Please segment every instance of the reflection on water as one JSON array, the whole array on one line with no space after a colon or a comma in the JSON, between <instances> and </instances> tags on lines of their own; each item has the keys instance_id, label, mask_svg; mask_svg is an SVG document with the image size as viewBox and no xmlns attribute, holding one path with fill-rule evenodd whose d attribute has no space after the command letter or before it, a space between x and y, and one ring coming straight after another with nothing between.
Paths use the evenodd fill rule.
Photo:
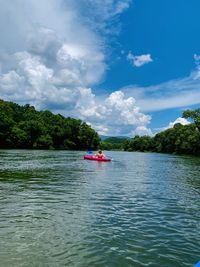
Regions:
<instances>
[{"instance_id":1,"label":"reflection on water","mask_svg":"<svg viewBox=\"0 0 200 267\"><path fill-rule=\"evenodd\" d=\"M192 266L200 257L200 210L200 158L180 157L171 155L116 152L110 153L113 159L110 163L83 160L83 152L58 151L0 150L0 266L74 266L78 267L91 266L142 266L161 267Z\"/></svg>"}]
</instances>

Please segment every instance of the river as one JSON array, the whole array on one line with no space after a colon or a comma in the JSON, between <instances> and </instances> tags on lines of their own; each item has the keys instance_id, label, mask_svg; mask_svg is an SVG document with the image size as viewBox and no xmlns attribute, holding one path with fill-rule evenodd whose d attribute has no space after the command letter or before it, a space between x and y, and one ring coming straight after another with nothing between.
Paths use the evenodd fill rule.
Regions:
<instances>
[{"instance_id":1,"label":"river","mask_svg":"<svg viewBox=\"0 0 200 267\"><path fill-rule=\"evenodd\" d=\"M163 154L124 152L111 152L107 153L114 159L110 162L99 162L83 160L83 152L66 151L0 150L0 266L7 267L15 266L26 267L66 266L83 267L138 267L142 266L157 267L177 267L192 266L200 257L200 158L188 157Z\"/></svg>"}]
</instances>

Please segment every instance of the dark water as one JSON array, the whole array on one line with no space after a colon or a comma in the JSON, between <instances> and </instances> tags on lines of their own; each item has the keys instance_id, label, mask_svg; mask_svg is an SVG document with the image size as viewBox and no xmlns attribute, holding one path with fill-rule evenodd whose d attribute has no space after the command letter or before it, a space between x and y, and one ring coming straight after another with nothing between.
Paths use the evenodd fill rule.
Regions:
<instances>
[{"instance_id":1,"label":"dark water","mask_svg":"<svg viewBox=\"0 0 200 267\"><path fill-rule=\"evenodd\" d=\"M106 266L113 267L140 266L163 267L192 266L200 257L200 158L180 157L171 155L116 152L108 153L115 159L109 163L101 163L83 160L83 152L49 151L6 151L0 150L0 266L6 267L11 266L43 267L47 266L102 267Z\"/></svg>"}]
</instances>

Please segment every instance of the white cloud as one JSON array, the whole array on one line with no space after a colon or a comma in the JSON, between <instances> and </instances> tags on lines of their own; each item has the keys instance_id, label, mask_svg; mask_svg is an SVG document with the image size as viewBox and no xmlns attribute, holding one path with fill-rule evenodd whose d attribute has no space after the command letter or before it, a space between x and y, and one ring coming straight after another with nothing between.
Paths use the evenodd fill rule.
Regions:
<instances>
[{"instance_id":1,"label":"white cloud","mask_svg":"<svg viewBox=\"0 0 200 267\"><path fill-rule=\"evenodd\" d=\"M194 54L194 58L196 66L196 71L193 76L193 79L196 80L200 79L200 55Z\"/></svg>"},{"instance_id":2,"label":"white cloud","mask_svg":"<svg viewBox=\"0 0 200 267\"><path fill-rule=\"evenodd\" d=\"M173 122L170 122L168 126L168 128L173 128L175 124L179 123L183 125L187 125L191 123L186 119L181 117L180 117L178 118Z\"/></svg>"},{"instance_id":3,"label":"white cloud","mask_svg":"<svg viewBox=\"0 0 200 267\"><path fill-rule=\"evenodd\" d=\"M168 97L167 95L166 97L164 92L162 97L159 92L157 97L156 98L156 93L154 97L146 95L143 97L137 100L138 105L140 106L142 111L145 112L164 110L168 109L175 108L185 107L193 105L198 104L200 103L200 92L193 90L189 90L185 92L180 92L180 95L176 90L176 88L174 88L174 92L169 93Z\"/></svg>"},{"instance_id":4,"label":"white cloud","mask_svg":"<svg viewBox=\"0 0 200 267\"><path fill-rule=\"evenodd\" d=\"M23 77L20 76L13 70L7 73L0 76L1 92L5 92L3 93L8 94L13 93L13 89L17 89L23 81Z\"/></svg>"},{"instance_id":5,"label":"white cloud","mask_svg":"<svg viewBox=\"0 0 200 267\"><path fill-rule=\"evenodd\" d=\"M96 31L100 31L103 35L106 34L114 34L119 32L120 24L118 20L120 14L130 7L130 3L131 5L132 0L104 0L103 2L99 0L77 0L76 3L82 15L88 19L84 22L88 24ZM80 10L80 6L84 6L85 7ZM109 22L111 21L112 23Z\"/></svg>"},{"instance_id":6,"label":"white cloud","mask_svg":"<svg viewBox=\"0 0 200 267\"><path fill-rule=\"evenodd\" d=\"M140 67L153 61L150 54L145 54L138 56L134 56L130 51L127 56L127 60L134 66L136 67Z\"/></svg>"},{"instance_id":7,"label":"white cloud","mask_svg":"<svg viewBox=\"0 0 200 267\"><path fill-rule=\"evenodd\" d=\"M153 134L150 128L148 128L145 126L138 126L133 133L135 133L132 135L137 135L141 136L145 135L152 136Z\"/></svg>"},{"instance_id":8,"label":"white cloud","mask_svg":"<svg viewBox=\"0 0 200 267\"><path fill-rule=\"evenodd\" d=\"M74 7L73 1L53 0L45 0L41 2L35 1L16 0L12 2L2 2L0 13L1 21L0 30L4 37L0 45L0 59L1 63L0 74L0 97L8 100L34 104L40 108L47 107L52 108L66 102L66 114L68 110L74 113L73 109L79 96L80 91L79 88L98 83L103 77L106 67L104 53L104 47L99 36L82 23L82 18L77 19L77 15L80 11ZM5 90L7 81L9 88L9 93ZM24 42L17 43L18 38ZM8 14L11 19L7 21ZM3 31L6 27L7 31ZM12 41L9 36L12 36Z\"/></svg>"},{"instance_id":9,"label":"white cloud","mask_svg":"<svg viewBox=\"0 0 200 267\"><path fill-rule=\"evenodd\" d=\"M147 127L150 122L151 118L150 116L143 114L140 110L136 105L135 99L133 97L125 98L124 93L120 91L112 92L105 100L104 98L104 102L99 104L91 97L91 105L87 108L83 109L86 111L81 113L83 114L87 121L91 121L95 128L99 130L102 134L106 135L110 134L115 135L128 135L132 136L136 134L143 135L152 132Z\"/></svg>"},{"instance_id":10,"label":"white cloud","mask_svg":"<svg viewBox=\"0 0 200 267\"><path fill-rule=\"evenodd\" d=\"M35 105L38 109L48 108L55 112L59 112L65 115L79 117L87 121L101 133L117 135L152 134L148 127L151 117L143 113L171 108L184 107L200 103L200 55L194 55L196 70L187 77L144 88L133 86L121 89L101 99L93 93L92 87L103 80L106 69L106 34L117 33L118 29L114 29L119 16L123 12L128 8L131 2L130 0L107 0L103 2L98 0L70 0L66 1L60 0L27 1L23 0L5 1L1 0L0 17L0 30L1 34L0 53L0 98L22 104L29 103ZM135 67L139 67L153 61L150 54L135 56L130 51L127 57Z\"/></svg>"},{"instance_id":11,"label":"white cloud","mask_svg":"<svg viewBox=\"0 0 200 267\"><path fill-rule=\"evenodd\" d=\"M112 30L108 27L110 19L115 20L122 12L128 8L131 2L130 0L107 0L103 2L97 0L82 1L44 0L39 2L34 0L27 1L23 0L2 1L0 13L0 30L2 34L2 41L0 45L0 98L22 104L33 104L39 109L48 108L55 112L59 112L67 116L72 116L80 118L88 122L100 133L110 135L126 135L143 134L151 131L146 127L152 118L142 113L136 105L134 97L125 97L123 92L117 91L107 96L101 101L92 91L91 86L101 81L107 68L105 61L106 49L105 40L99 32L104 28L104 33L110 34ZM83 14L87 10L91 11L91 14ZM91 5L88 10L85 5ZM96 26L100 21L101 27ZM8 14L11 19L7 20Z\"/></svg>"},{"instance_id":12,"label":"white cloud","mask_svg":"<svg viewBox=\"0 0 200 267\"><path fill-rule=\"evenodd\" d=\"M167 126L161 128L155 129L160 132L161 131L167 130L167 129L175 127L174 126L174 125L179 123L183 125L187 125L191 123L186 119L181 117L178 118L174 121L169 123Z\"/></svg>"},{"instance_id":13,"label":"white cloud","mask_svg":"<svg viewBox=\"0 0 200 267\"><path fill-rule=\"evenodd\" d=\"M123 91L126 97L130 97L134 96L137 102L137 104L141 109L142 112L152 112L156 111L169 109L174 108L183 108L198 104L200 104L200 71L197 66L196 70L186 77L162 83L157 85L142 87L132 85L119 89Z\"/></svg>"},{"instance_id":14,"label":"white cloud","mask_svg":"<svg viewBox=\"0 0 200 267\"><path fill-rule=\"evenodd\" d=\"M104 62L104 57L103 53L97 51L80 45L69 43L65 43L57 52L57 63L58 63L60 67L65 69L67 68L71 71L76 75L78 75L79 80L79 84L81 80L83 85L91 85L99 82L101 79L104 73L106 66Z\"/></svg>"}]
</instances>

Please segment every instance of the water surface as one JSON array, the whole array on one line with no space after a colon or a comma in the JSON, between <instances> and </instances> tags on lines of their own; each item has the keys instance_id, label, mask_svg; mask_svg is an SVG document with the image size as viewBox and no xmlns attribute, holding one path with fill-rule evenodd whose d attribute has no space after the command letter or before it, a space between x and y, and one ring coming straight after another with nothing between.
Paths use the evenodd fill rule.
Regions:
<instances>
[{"instance_id":1,"label":"water surface","mask_svg":"<svg viewBox=\"0 0 200 267\"><path fill-rule=\"evenodd\" d=\"M0 266L45 267L45 266L104 267L148 266L153 267L177 267L192 266L200 257L200 158L182 157L170 155L145 153L109 152L113 159L110 163L83 160L83 152L55 151L0 150Z\"/></svg>"}]
</instances>

